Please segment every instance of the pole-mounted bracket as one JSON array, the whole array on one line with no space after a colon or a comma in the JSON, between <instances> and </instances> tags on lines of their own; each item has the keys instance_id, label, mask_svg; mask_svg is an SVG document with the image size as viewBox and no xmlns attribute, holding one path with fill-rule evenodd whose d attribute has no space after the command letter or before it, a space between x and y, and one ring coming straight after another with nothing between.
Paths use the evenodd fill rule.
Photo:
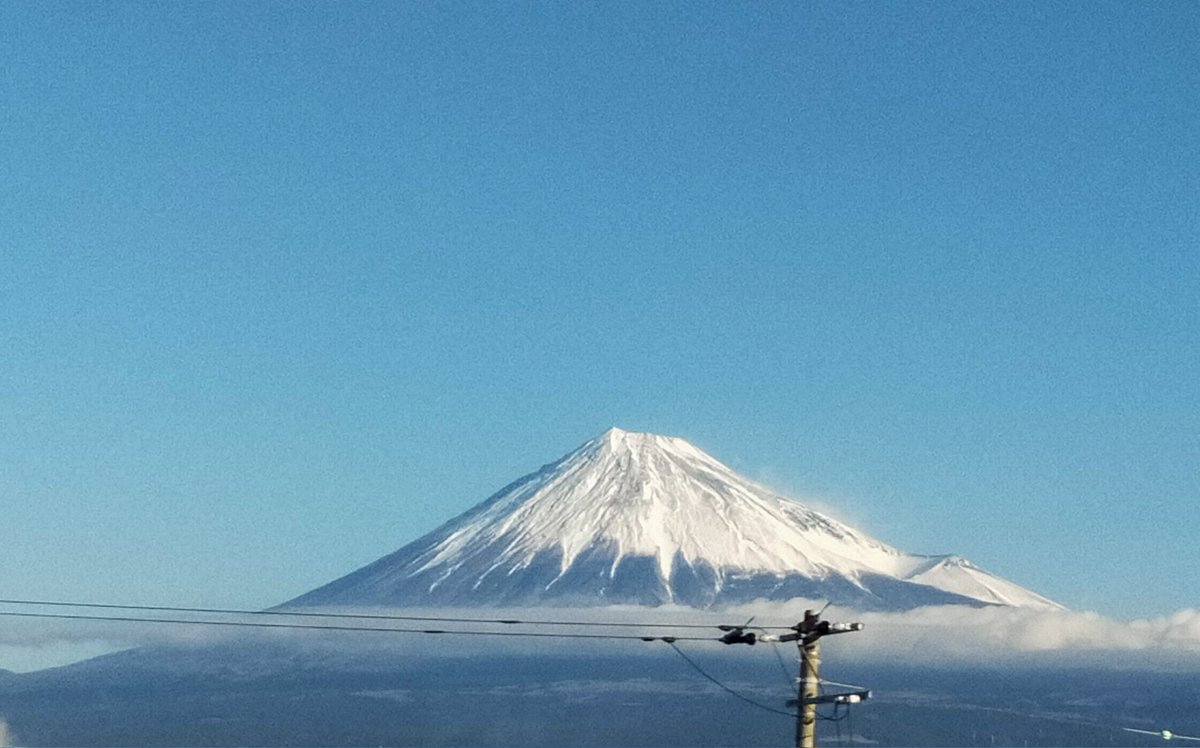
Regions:
<instances>
[{"instance_id":1,"label":"pole-mounted bracket","mask_svg":"<svg viewBox=\"0 0 1200 748\"><path fill-rule=\"evenodd\" d=\"M855 704L870 698L873 693L869 690L823 695L809 698L788 700L787 706L795 706L809 704L826 704L830 703L839 704Z\"/></svg>"},{"instance_id":2,"label":"pole-mounted bracket","mask_svg":"<svg viewBox=\"0 0 1200 748\"><path fill-rule=\"evenodd\" d=\"M805 645L810 644L824 636L864 630L864 624L860 622L836 623L820 620L818 615L812 611L806 611L805 619L791 628L794 633L780 636L778 641L783 642L800 640Z\"/></svg>"},{"instance_id":3,"label":"pole-mounted bracket","mask_svg":"<svg viewBox=\"0 0 1200 748\"><path fill-rule=\"evenodd\" d=\"M742 643L753 646L759 638L755 632L747 632L741 627L730 628L724 635L718 640L727 645Z\"/></svg>"}]
</instances>

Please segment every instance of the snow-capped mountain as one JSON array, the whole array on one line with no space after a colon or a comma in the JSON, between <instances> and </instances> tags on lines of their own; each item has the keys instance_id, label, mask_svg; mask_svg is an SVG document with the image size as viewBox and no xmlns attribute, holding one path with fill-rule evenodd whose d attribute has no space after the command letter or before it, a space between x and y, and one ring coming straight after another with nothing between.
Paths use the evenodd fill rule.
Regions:
<instances>
[{"instance_id":1,"label":"snow-capped mountain","mask_svg":"<svg viewBox=\"0 0 1200 748\"><path fill-rule=\"evenodd\" d=\"M900 552L834 519L750 481L682 439L613 429L551 464L510 484L481 504L386 557L288 603L285 607L354 606L678 604L702 608L767 599L828 599L843 605L879 609L903 609L932 604L991 604L1056 608L1058 604L988 573L957 556L921 556Z\"/></svg>"}]
</instances>

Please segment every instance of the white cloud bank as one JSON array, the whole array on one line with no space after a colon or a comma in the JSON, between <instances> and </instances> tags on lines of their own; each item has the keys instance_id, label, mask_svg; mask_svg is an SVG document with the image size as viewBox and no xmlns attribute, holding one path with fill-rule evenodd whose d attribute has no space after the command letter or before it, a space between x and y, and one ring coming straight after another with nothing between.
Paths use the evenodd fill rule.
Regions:
<instances>
[{"instance_id":1,"label":"white cloud bank","mask_svg":"<svg viewBox=\"0 0 1200 748\"><path fill-rule=\"evenodd\" d=\"M1129 621L1110 620L1097 614L994 607L941 606L896 613L874 613L832 608L823 617L835 621L863 621L867 627L861 632L830 637L824 645L839 658L862 662L920 662L950 666L1035 664L1167 669L1200 667L1200 610L1186 609L1164 617ZM0 628L0 645L35 648L100 640L113 648L152 644L207 644L233 640L310 643L323 648L377 647L385 641L389 651L444 656L475 656L491 652L546 652L566 655L614 651L634 653L651 651L642 642L508 637L446 636L197 627L157 624L78 623L56 622L52 625ZM574 609L474 610L466 609L341 611L449 617L680 624L741 624L754 615L754 625L785 625L799 620L806 608L820 605L798 601L787 603L763 602L717 611L698 611L680 607L642 608L632 606ZM396 627L414 629L525 631L596 634L718 637L717 629L627 628L552 628L434 622L393 622ZM284 619L272 617L268 621L386 627L389 622L315 619ZM688 642L689 646L708 646L701 642Z\"/></svg>"},{"instance_id":2,"label":"white cloud bank","mask_svg":"<svg viewBox=\"0 0 1200 748\"><path fill-rule=\"evenodd\" d=\"M1200 666L1200 610L1185 609L1164 617L1127 621L1112 620L1091 612L1049 611L999 607L938 606L897 613L872 613L832 609L823 617L835 621L863 621L865 630L828 639L829 647L836 647L839 656L861 661L917 659L928 663L953 665L988 664L1075 664L1091 666L1170 668ZM758 607L761 615L778 621L786 612L769 603Z\"/></svg>"}]
</instances>

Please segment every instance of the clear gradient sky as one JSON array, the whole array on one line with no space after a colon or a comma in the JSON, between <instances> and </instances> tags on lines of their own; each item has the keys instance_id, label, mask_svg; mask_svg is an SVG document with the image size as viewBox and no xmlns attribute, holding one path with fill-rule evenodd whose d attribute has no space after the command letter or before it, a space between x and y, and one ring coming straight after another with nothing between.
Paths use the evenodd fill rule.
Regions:
<instances>
[{"instance_id":1,"label":"clear gradient sky","mask_svg":"<svg viewBox=\"0 0 1200 748\"><path fill-rule=\"evenodd\" d=\"M744 474L819 505L904 551L957 554L1072 607L1128 618L1200 606L1200 6L1195 3L837 3L0 3L0 596L200 606L272 606L391 551L611 426L682 436Z\"/></svg>"}]
</instances>

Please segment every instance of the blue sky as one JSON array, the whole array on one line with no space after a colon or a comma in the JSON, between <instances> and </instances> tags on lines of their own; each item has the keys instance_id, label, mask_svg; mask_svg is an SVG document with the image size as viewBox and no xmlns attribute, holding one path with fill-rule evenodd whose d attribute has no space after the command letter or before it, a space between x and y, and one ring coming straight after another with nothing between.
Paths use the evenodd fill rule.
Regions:
<instances>
[{"instance_id":1,"label":"blue sky","mask_svg":"<svg viewBox=\"0 0 1200 748\"><path fill-rule=\"evenodd\" d=\"M5 3L0 12L0 476L2 596L181 605L270 606L393 550L610 426L683 436L746 475L818 504L909 552L955 552L1072 607L1128 617L1197 606L1196 538L1200 536L1200 262L1200 9L1193 3L853 3L675 4Z\"/></svg>"}]
</instances>

